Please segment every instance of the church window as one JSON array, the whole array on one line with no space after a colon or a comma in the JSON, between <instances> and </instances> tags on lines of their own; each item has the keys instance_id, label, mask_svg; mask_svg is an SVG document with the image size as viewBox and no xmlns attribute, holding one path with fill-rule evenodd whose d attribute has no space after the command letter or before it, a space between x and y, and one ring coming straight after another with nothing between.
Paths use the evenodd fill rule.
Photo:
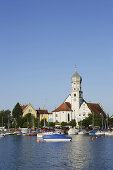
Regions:
<instances>
[{"instance_id":1,"label":"church window","mask_svg":"<svg viewBox=\"0 0 113 170\"><path fill-rule=\"evenodd\" d=\"M74 94L74 98L76 95L77 94Z\"/></svg>"},{"instance_id":2,"label":"church window","mask_svg":"<svg viewBox=\"0 0 113 170\"><path fill-rule=\"evenodd\" d=\"M83 113L83 116L85 116L85 113Z\"/></svg>"},{"instance_id":3,"label":"church window","mask_svg":"<svg viewBox=\"0 0 113 170\"><path fill-rule=\"evenodd\" d=\"M68 123L70 120L70 116L68 112Z\"/></svg>"}]
</instances>

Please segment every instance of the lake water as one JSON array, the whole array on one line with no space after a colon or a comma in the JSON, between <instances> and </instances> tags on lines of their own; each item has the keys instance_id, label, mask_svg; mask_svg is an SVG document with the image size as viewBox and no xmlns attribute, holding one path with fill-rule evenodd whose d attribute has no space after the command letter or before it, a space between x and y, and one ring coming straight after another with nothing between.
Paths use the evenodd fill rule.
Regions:
<instances>
[{"instance_id":1,"label":"lake water","mask_svg":"<svg viewBox=\"0 0 113 170\"><path fill-rule=\"evenodd\" d=\"M75 135L73 136L72 137L72 142L49 143L43 142L37 143L37 139L36 137L26 136L7 136L3 138L0 138L0 170L47 170L80 170L88 170L86 169L93 170L112 170L113 168L113 137L103 137L95 138L93 142L90 136Z\"/></svg>"}]
</instances>

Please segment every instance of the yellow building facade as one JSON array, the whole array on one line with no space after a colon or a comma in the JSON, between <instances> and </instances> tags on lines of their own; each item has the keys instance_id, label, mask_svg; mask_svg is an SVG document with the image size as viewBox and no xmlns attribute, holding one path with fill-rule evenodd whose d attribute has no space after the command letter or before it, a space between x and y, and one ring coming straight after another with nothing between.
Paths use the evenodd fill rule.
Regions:
<instances>
[{"instance_id":1,"label":"yellow building facade","mask_svg":"<svg viewBox=\"0 0 113 170\"><path fill-rule=\"evenodd\" d=\"M42 119L46 119L47 123L48 121L48 114L40 114L40 122Z\"/></svg>"},{"instance_id":2,"label":"yellow building facade","mask_svg":"<svg viewBox=\"0 0 113 170\"><path fill-rule=\"evenodd\" d=\"M22 106L21 107L23 111L23 117L29 113L31 113L36 119L37 117L37 111L33 108L31 104Z\"/></svg>"},{"instance_id":3,"label":"yellow building facade","mask_svg":"<svg viewBox=\"0 0 113 170\"><path fill-rule=\"evenodd\" d=\"M37 114L39 118L40 123L42 119L46 119L47 123L49 119L49 114L47 110L39 110L41 109L37 110Z\"/></svg>"}]
</instances>

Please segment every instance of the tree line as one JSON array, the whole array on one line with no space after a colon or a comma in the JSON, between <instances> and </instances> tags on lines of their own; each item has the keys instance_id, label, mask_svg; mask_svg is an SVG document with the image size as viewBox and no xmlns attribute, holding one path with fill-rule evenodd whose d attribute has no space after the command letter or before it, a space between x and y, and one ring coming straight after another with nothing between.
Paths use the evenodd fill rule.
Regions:
<instances>
[{"instance_id":1,"label":"tree line","mask_svg":"<svg viewBox=\"0 0 113 170\"><path fill-rule=\"evenodd\" d=\"M55 124L60 124L62 126L72 126L72 127L76 126L76 122L75 119L74 119L68 123L66 122L62 122L61 124L58 122L47 122L47 120L42 119L40 123L39 121L39 117L35 118L31 113L26 114L24 117L22 116L23 114L21 106L18 102L13 109L11 115L11 111L9 110L1 110L0 113L0 126L5 126L5 128L23 128L27 127L30 128L34 128L43 127L45 123L46 126L55 126ZM93 113L81 121L79 123L79 127L84 128L89 128L91 126L97 126L101 128L113 127L113 118L110 118L108 115L107 117L97 114L93 114Z\"/></svg>"}]
</instances>

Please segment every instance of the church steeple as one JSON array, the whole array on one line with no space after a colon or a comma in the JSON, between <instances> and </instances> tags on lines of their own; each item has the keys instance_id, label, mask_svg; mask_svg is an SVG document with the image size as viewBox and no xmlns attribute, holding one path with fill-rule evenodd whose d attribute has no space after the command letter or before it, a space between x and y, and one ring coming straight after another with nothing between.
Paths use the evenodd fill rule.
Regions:
<instances>
[{"instance_id":1,"label":"church steeple","mask_svg":"<svg viewBox=\"0 0 113 170\"><path fill-rule=\"evenodd\" d=\"M81 84L82 79L80 75L78 74L77 69L71 78L71 82L80 82Z\"/></svg>"},{"instance_id":2,"label":"church steeple","mask_svg":"<svg viewBox=\"0 0 113 170\"><path fill-rule=\"evenodd\" d=\"M81 85L82 79L80 75L78 74L77 69L71 78L72 87L71 96L72 109L74 113L75 117L78 113L78 111L83 100L82 96Z\"/></svg>"}]
</instances>

